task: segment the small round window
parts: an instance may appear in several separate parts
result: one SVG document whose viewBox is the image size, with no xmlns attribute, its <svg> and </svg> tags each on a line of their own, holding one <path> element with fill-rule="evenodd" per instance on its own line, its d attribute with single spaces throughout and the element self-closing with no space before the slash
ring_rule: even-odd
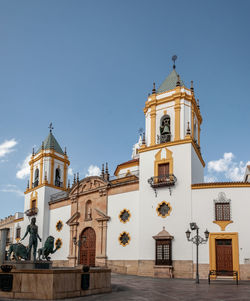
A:
<svg viewBox="0 0 250 301">
<path fill-rule="evenodd" d="M 119 241 L 121 245 L 125 247 L 125 246 L 129 244 L 130 240 L 130 236 L 129 233 L 125 232 L 122 232 L 119 237 Z"/>
<path fill-rule="evenodd" d="M 59 220 L 56 225 L 57 232 L 58 230 L 60 232 L 62 230 L 63 226 L 63 222 L 60 220 Z"/>
<path fill-rule="evenodd" d="M 164 218 L 170 215 L 170 213 L 172 210 L 172 208 L 169 203 L 167 203 L 164 201 L 159 204 L 158 205 L 157 209 L 156 209 L 158 216 L 160 216 Z"/>
<path fill-rule="evenodd" d="M 59 249 L 61 248 L 62 244 L 62 240 L 59 238 L 58 238 L 55 243 L 56 248 Z"/>
<path fill-rule="evenodd" d="M 131 216 L 130 212 L 128 211 L 130 210 L 125 209 L 121 211 L 119 215 L 119 218 L 122 223 L 124 223 L 128 222 Z"/>
</svg>

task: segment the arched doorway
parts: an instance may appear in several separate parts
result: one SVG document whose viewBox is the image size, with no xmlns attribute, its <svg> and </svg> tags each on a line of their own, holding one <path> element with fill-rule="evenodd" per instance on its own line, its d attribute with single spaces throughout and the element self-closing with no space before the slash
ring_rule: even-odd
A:
<svg viewBox="0 0 250 301">
<path fill-rule="evenodd" d="M 80 235 L 80 254 L 79 263 L 84 265 L 91 266 L 95 266 L 95 262 L 96 244 L 96 235 L 94 229 L 90 227 L 86 228 L 85 228 Z"/>
</svg>

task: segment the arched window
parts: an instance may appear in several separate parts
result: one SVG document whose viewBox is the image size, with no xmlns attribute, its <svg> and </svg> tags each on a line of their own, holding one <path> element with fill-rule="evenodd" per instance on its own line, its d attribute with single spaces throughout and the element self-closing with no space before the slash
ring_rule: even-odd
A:
<svg viewBox="0 0 250 301">
<path fill-rule="evenodd" d="M 33 187 L 37 187 L 39 184 L 39 169 L 37 168 L 36 167 L 34 180 Z"/>
<path fill-rule="evenodd" d="M 160 143 L 163 143 L 171 141 L 171 128 L 170 117 L 169 115 L 165 115 L 161 118 L 160 123 Z"/>
<path fill-rule="evenodd" d="M 60 187 L 61 187 L 61 183 L 62 185 L 61 180 L 61 172 L 60 168 L 56 168 L 55 175 L 55 186 Z"/>
<path fill-rule="evenodd" d="M 92 203 L 89 199 L 86 203 L 85 208 L 85 220 L 92 220 Z"/>
</svg>

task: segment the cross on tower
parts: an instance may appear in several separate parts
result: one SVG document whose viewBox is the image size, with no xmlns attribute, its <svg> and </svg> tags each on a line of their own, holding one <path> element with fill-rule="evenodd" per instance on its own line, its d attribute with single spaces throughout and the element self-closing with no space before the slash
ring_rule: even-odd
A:
<svg viewBox="0 0 250 301">
<path fill-rule="evenodd" d="M 48 128 L 50 129 L 50 133 L 52 133 L 53 128 L 54 129 L 52 125 L 52 122 L 51 122 Z"/>
</svg>

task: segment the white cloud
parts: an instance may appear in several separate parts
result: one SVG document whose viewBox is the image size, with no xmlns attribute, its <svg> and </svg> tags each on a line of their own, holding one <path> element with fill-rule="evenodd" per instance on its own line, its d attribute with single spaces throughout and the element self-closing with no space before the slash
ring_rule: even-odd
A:
<svg viewBox="0 0 250 301">
<path fill-rule="evenodd" d="M 204 181 L 207 183 L 217 182 L 218 181 L 217 177 L 216 177 L 212 175 L 207 175 L 205 176 L 204 177 Z"/>
<path fill-rule="evenodd" d="M 230 151 L 229 153 L 224 153 L 223 158 L 216 160 L 208 162 L 208 173 L 209 174 L 204 177 L 206 182 L 213 182 L 218 181 L 218 178 L 229 181 L 243 181 L 244 171 L 245 173 L 246 166 L 250 164 L 250 162 L 245 163 L 242 161 L 238 162 L 234 161 L 235 157 Z"/>
<path fill-rule="evenodd" d="M 20 165 L 19 163 L 18 166 L 19 170 L 17 171 L 16 176 L 19 179 L 23 179 L 27 177 L 30 173 L 29 160 L 30 162 L 31 154 L 29 154 Z"/>
<path fill-rule="evenodd" d="M 68 174 L 69 176 L 73 176 L 73 169 L 71 168 L 68 169 Z"/>
<path fill-rule="evenodd" d="M 233 153 L 224 153 L 223 158 L 222 158 L 218 160 L 208 162 L 208 171 L 211 172 L 215 171 L 216 172 L 224 172 L 228 170 L 228 168 L 232 162 L 232 161 L 234 157 Z"/>
<path fill-rule="evenodd" d="M 13 151 L 14 151 L 14 146 L 16 146 L 17 142 L 14 138 L 13 139 L 4 141 L 1 145 L 0 143 L 0 157 L 3 157 L 9 153 Z"/>
<path fill-rule="evenodd" d="M 22 197 L 24 196 L 24 192 L 19 189 L 18 188 L 16 185 L 8 184 L 6 185 L 2 185 L 2 188 L 0 188 L 0 192 L 13 193 L 14 193 L 19 196 L 23 196 Z"/>
<path fill-rule="evenodd" d="M 89 176 L 99 176 L 101 173 L 101 171 L 99 167 L 94 165 L 90 165 L 88 169 L 88 173 L 85 175 L 86 177 Z"/>
</svg>

